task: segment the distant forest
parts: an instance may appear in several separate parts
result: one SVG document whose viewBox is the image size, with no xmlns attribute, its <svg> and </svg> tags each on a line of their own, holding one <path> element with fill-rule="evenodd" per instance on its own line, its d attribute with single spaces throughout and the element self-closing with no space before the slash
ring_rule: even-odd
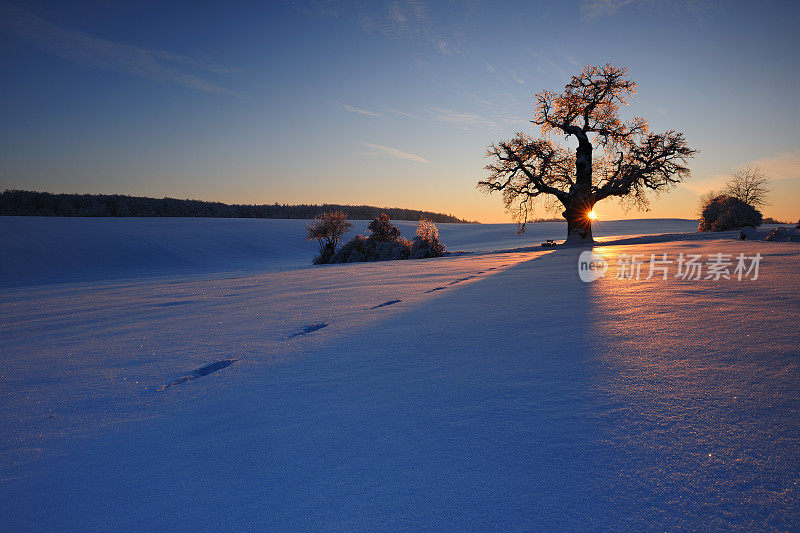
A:
<svg viewBox="0 0 800 533">
<path fill-rule="evenodd" d="M 372 219 L 385 212 L 391 219 L 416 221 L 425 218 L 437 223 L 467 223 L 469 222 L 450 215 L 425 211 L 397 208 L 382 208 L 371 206 L 357 206 L 330 204 L 317 205 L 313 204 L 291 205 L 280 204 L 250 205 L 167 198 L 161 199 L 120 195 L 74 194 L 59 194 L 7 189 L 0 196 L 0 215 L 13 216 L 101 217 L 202 217 L 225 218 L 306 219 L 312 219 L 325 211 L 338 210 L 347 214 L 350 219 Z"/>
</svg>

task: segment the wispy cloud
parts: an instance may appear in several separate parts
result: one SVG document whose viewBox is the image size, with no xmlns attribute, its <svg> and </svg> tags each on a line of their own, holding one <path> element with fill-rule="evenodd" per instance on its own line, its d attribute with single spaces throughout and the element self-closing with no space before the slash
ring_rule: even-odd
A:
<svg viewBox="0 0 800 533">
<path fill-rule="evenodd" d="M 580 7 L 583 16 L 588 19 L 610 16 L 628 5 L 648 5 L 655 8 L 663 3 L 652 0 L 582 0 Z M 689 11 L 701 11 L 716 2 L 709 2 L 706 0 L 674 0 L 668 4 L 674 4 L 681 5 Z"/>
<path fill-rule="evenodd" d="M 362 146 L 368 149 L 366 152 L 359 152 L 358 155 L 379 156 L 402 159 L 419 163 L 428 163 L 429 161 L 418 155 L 400 150 L 395 148 L 376 144 L 366 143 L 362 143 Z"/>
<path fill-rule="evenodd" d="M 514 94 L 506 92 L 493 92 L 492 96 L 497 104 L 501 106 L 515 106 L 519 105 L 519 101 Z"/>
<path fill-rule="evenodd" d="M 678 183 L 678 187 L 689 191 L 699 195 L 707 193 L 711 191 L 717 191 L 724 185 L 724 181 L 730 176 L 720 175 L 713 175 L 713 176 L 703 179 L 692 178 L 690 181 Z"/>
<path fill-rule="evenodd" d="M 396 39 L 410 40 L 431 47 L 443 56 L 464 52 L 467 47 L 466 20 L 474 9 L 472 0 L 460 0 L 456 1 L 458 17 L 437 18 L 433 16 L 427 2 L 420 0 L 389 0 L 361 2 L 349 2 L 342 0 L 296 0 L 292 3 L 305 13 L 321 16 L 352 19 L 358 22 L 364 31 L 370 34 L 377 34 Z"/>
<path fill-rule="evenodd" d="M 430 67 L 430 62 L 426 61 L 415 56 L 411 58 L 411 64 L 420 69 L 426 69 Z"/>
<path fill-rule="evenodd" d="M 481 116 L 469 113 L 457 112 L 449 109 L 434 107 L 428 113 L 437 120 L 463 129 L 471 129 L 475 127 L 493 127 L 492 122 Z"/>
<path fill-rule="evenodd" d="M 566 70 L 559 65 L 551 58 L 544 54 L 540 53 L 535 50 L 529 49 L 528 52 L 535 58 L 539 61 L 539 65 L 537 65 L 541 73 L 545 74 L 544 73 L 543 65 L 548 67 L 557 73 L 562 76 L 566 76 Z"/>
<path fill-rule="evenodd" d="M 392 108 L 386 107 L 388 108 L 384 108 L 391 113 L 411 118 L 416 118 L 416 115 Z"/>
<path fill-rule="evenodd" d="M 789 179 L 800 179 L 800 147 L 792 152 L 784 152 L 776 154 L 770 157 L 754 160 L 749 162 L 757 165 L 769 179 L 775 181 Z M 725 182 L 736 169 L 732 168 L 729 174 L 716 174 L 704 179 L 694 179 L 688 182 L 681 183 L 680 186 L 685 189 L 698 194 L 702 194 L 713 190 L 718 191 L 723 187 Z"/>
<path fill-rule="evenodd" d="M 575 67 L 582 68 L 583 66 L 571 56 L 569 55 L 561 49 L 556 47 L 556 51 L 558 55 L 559 55 L 565 60 L 573 66 Z"/>
<path fill-rule="evenodd" d="M 383 114 L 351 106 L 338 101 L 334 99 L 334 103 L 335 103 L 350 112 L 376 118 L 385 118 Z"/>
<path fill-rule="evenodd" d="M 624 6 L 642 0 L 583 0 L 581 7 L 582 15 L 588 18 L 596 18 L 611 15 Z"/>
<path fill-rule="evenodd" d="M 776 180 L 800 178 L 800 148 L 792 152 L 787 152 L 779 153 L 771 157 L 754 161 L 770 179 Z"/>
<path fill-rule="evenodd" d="M 520 78 L 514 70 L 509 69 L 509 74 L 512 79 L 519 84 L 524 85 L 525 81 Z"/>
<path fill-rule="evenodd" d="M 161 50 L 148 49 L 105 39 L 59 26 L 42 18 L 27 10 L 7 2 L 0 2 L 0 29 L 27 41 L 41 49 L 58 57 L 92 68 L 131 75 L 161 83 L 171 84 L 213 94 L 221 94 L 242 98 L 241 94 L 195 75 L 174 64 L 178 64 L 216 74 L 227 74 L 239 71 L 204 58 L 197 59 Z"/>
<path fill-rule="evenodd" d="M 457 112 L 450 109 L 435 107 L 428 112 L 433 119 L 440 122 L 451 125 L 460 129 L 468 130 L 476 128 L 480 128 L 496 130 L 511 127 L 518 128 L 523 127 L 529 123 L 517 115 L 495 115 L 488 117 L 466 112 Z"/>
</svg>

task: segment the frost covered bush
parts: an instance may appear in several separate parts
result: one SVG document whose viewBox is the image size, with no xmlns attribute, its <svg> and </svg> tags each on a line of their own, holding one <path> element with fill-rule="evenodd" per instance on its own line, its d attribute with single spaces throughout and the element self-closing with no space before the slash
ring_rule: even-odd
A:
<svg viewBox="0 0 800 533">
<path fill-rule="evenodd" d="M 445 247 L 439 240 L 438 229 L 432 221 L 425 219 L 421 219 L 418 225 L 411 249 L 410 254 L 412 259 L 439 257 L 444 253 Z"/>
<path fill-rule="evenodd" d="M 367 226 L 371 234 L 367 237 L 360 235 L 356 236 L 333 253 L 326 256 L 321 252 L 320 256 L 315 260 L 315 264 L 326 263 L 342 263 L 365 262 L 428 258 L 441 256 L 446 249 L 439 241 L 437 228 L 430 220 L 424 219 L 419 222 L 413 242 L 403 237 L 398 228 L 391 224 L 389 217 L 385 214 L 381 214 L 370 222 Z"/>
<path fill-rule="evenodd" d="M 400 236 L 400 230 L 391 224 L 389 216 L 383 213 L 371 221 L 367 228 L 372 232 L 370 237 L 378 241 L 386 241 L 398 239 Z"/>
<path fill-rule="evenodd" d="M 400 235 L 399 229 L 392 225 L 387 215 L 382 214 L 370 222 L 368 228 L 371 233 L 369 237 L 358 235 L 343 246 L 330 258 L 329 263 L 343 263 L 381 261 L 408 259 L 411 253 L 412 243 Z"/>
<path fill-rule="evenodd" d="M 800 230 L 793 228 L 780 227 L 772 229 L 770 233 L 766 236 L 765 240 L 779 242 L 800 242 Z"/>
<path fill-rule="evenodd" d="M 410 255 L 411 242 L 401 236 L 391 240 L 378 240 L 372 237 L 366 237 L 361 235 L 357 235 L 338 250 L 330 260 L 329 263 L 343 263 L 362 262 L 383 261 L 403 259 L 408 259 Z"/>
<path fill-rule="evenodd" d="M 319 247 L 319 254 L 313 261 L 314 264 L 323 264 L 329 262 L 336 252 L 336 247 L 339 243 L 343 235 L 349 231 L 352 225 L 347 219 L 347 215 L 340 211 L 335 211 L 331 212 L 326 212 L 315 218 L 312 224 L 306 226 L 306 240 L 317 240 Z"/>
<path fill-rule="evenodd" d="M 762 222 L 762 214 L 757 209 L 738 199 L 727 195 L 719 195 L 709 200 L 702 210 L 699 231 L 721 231 L 737 229 L 747 226 L 759 226 Z"/>
</svg>

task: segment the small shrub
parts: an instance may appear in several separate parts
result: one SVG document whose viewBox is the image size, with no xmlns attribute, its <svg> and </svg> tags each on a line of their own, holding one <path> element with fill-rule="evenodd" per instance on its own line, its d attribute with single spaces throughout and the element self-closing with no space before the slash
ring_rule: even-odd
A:
<svg viewBox="0 0 800 533">
<path fill-rule="evenodd" d="M 439 241 L 437 228 L 430 220 L 423 220 L 419 222 L 413 242 L 403 237 L 398 228 L 392 225 L 387 215 L 382 214 L 370 222 L 368 226 L 370 233 L 368 237 L 357 235 L 337 250 L 328 240 L 327 248 L 321 248 L 320 256 L 315 259 L 315 264 L 328 263 L 344 263 L 401 260 L 411 258 L 415 259 L 441 256 L 446 249 Z M 309 238 L 317 238 L 315 232 L 312 236 L 312 227 L 309 226 Z"/>
<path fill-rule="evenodd" d="M 401 236 L 393 240 L 379 241 L 371 236 L 365 237 L 361 235 L 357 235 L 338 250 L 329 262 L 334 263 L 370 262 L 409 259 L 412 243 Z"/>
<path fill-rule="evenodd" d="M 444 253 L 445 247 L 439 240 L 438 229 L 432 221 L 425 219 L 421 219 L 418 225 L 411 249 L 410 254 L 412 259 L 439 257 Z"/>
<path fill-rule="evenodd" d="M 370 222 L 368 228 L 371 232 L 371 238 L 381 242 L 398 239 L 400 236 L 400 230 L 391 224 L 388 215 L 382 213 Z"/>
<path fill-rule="evenodd" d="M 781 227 L 772 229 L 765 239 L 766 241 L 785 242 L 800 242 L 800 233 L 796 229 Z"/>
<path fill-rule="evenodd" d="M 336 252 L 336 246 L 341 242 L 341 237 L 351 229 L 352 225 L 347 219 L 347 215 L 340 211 L 335 211 L 331 212 L 326 212 L 315 218 L 312 224 L 306 226 L 306 240 L 317 240 L 319 247 L 319 254 L 313 261 L 314 264 L 323 264 L 329 262 Z"/>
<path fill-rule="evenodd" d="M 330 260 L 330 263 L 347 263 L 368 261 L 367 260 L 366 244 L 367 238 L 361 235 L 357 235 L 341 247 Z"/>
<path fill-rule="evenodd" d="M 328 262 L 333 263 L 344 263 L 382 261 L 408 259 L 411 253 L 412 243 L 400 235 L 400 230 L 391 224 L 389 218 L 386 214 L 382 214 L 370 222 L 368 228 L 371 233 L 369 237 L 358 235 L 352 239 L 331 256 Z"/>
<path fill-rule="evenodd" d="M 708 201 L 702 210 L 699 231 L 723 231 L 741 228 L 747 226 L 759 226 L 762 222 L 762 216 L 761 212 L 739 199 L 725 195 L 720 195 Z"/>
</svg>

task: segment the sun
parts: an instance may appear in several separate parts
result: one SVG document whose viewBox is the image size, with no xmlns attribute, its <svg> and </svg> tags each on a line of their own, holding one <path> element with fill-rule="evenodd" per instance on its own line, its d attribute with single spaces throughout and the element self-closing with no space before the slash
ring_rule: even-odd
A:
<svg viewBox="0 0 800 533">
<path fill-rule="evenodd" d="M 594 220 L 598 217 L 594 211 L 590 211 L 587 216 L 588 216 L 589 219 Z"/>
</svg>

